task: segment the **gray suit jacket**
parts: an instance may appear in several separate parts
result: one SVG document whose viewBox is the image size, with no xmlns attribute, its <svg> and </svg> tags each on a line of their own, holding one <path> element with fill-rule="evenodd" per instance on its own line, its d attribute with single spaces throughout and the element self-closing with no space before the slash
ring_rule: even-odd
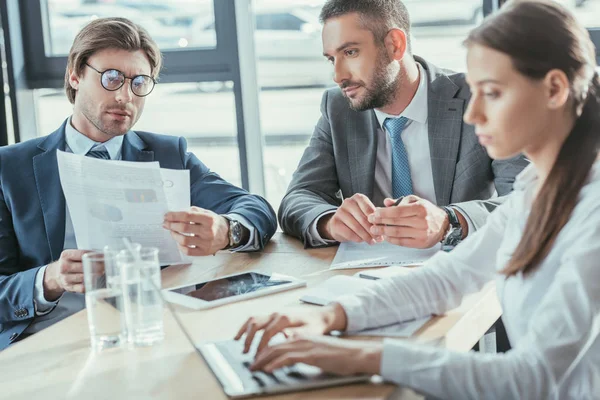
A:
<svg viewBox="0 0 600 400">
<path fill-rule="evenodd" d="M 373 195 L 376 157 L 378 121 L 373 110 L 358 112 L 352 110 L 338 87 L 324 92 L 321 107 L 321 117 L 310 140 L 279 209 L 279 222 L 284 232 L 302 239 L 306 246 L 310 245 L 306 235 L 313 221 L 324 212 L 337 209 L 343 199 L 361 193 L 372 199 Z M 470 97 L 470 92 L 463 74 L 444 71 L 420 58 L 414 57 L 424 68 L 428 76 L 428 123 L 430 152 L 437 206 L 455 204 L 468 215 L 476 229 L 482 226 L 490 212 L 502 202 L 503 198 L 490 199 L 496 189 L 499 197 L 511 192 L 515 176 L 528 164 L 522 156 L 502 161 L 492 160 L 478 142 L 473 126 L 463 123 L 463 115 Z"/>
</svg>

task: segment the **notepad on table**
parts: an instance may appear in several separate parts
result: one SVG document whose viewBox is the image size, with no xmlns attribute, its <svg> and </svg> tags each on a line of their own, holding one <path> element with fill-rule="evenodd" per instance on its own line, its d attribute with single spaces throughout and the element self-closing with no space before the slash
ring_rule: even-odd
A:
<svg viewBox="0 0 600 400">
<path fill-rule="evenodd" d="M 332 277 L 310 289 L 299 299 L 302 301 L 308 303 L 319 305 L 326 305 L 343 295 L 352 294 L 356 293 L 369 285 L 373 284 L 374 280 L 361 279 L 356 277 L 341 275 Z"/>
<path fill-rule="evenodd" d="M 383 242 L 372 245 L 361 243 L 345 242 L 340 245 L 330 267 L 333 270 L 340 269 L 377 267 L 397 265 L 402 266 L 411 266 L 420 265 L 438 252 L 441 248 L 440 244 L 428 249 L 415 249 L 394 245 L 387 242 Z"/>
</svg>

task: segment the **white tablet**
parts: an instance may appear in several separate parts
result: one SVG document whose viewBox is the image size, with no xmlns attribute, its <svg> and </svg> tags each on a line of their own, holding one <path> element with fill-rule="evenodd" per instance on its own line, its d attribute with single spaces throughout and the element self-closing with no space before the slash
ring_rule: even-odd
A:
<svg viewBox="0 0 600 400">
<path fill-rule="evenodd" d="M 163 290 L 165 300 L 177 304 L 194 309 L 205 309 L 243 300 L 253 298 L 300 287 L 306 286 L 306 281 L 293 277 L 276 273 L 268 274 L 252 271 L 227 276 L 201 283 L 177 287 Z"/>
</svg>

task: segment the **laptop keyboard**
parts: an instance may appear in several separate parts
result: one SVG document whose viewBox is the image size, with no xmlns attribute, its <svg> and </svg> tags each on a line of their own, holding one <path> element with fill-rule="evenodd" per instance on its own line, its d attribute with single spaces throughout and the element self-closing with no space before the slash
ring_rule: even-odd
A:
<svg viewBox="0 0 600 400">
<path fill-rule="evenodd" d="M 215 342 L 216 347 L 226 360 L 231 367 L 235 370 L 238 376 L 246 386 L 252 382 L 261 388 L 266 388 L 274 386 L 284 386 L 297 384 L 321 376 L 325 376 L 319 368 L 314 367 L 304 364 L 298 364 L 291 366 L 281 368 L 269 373 L 262 371 L 251 371 L 250 367 L 254 359 L 255 349 L 254 345 L 249 354 L 243 354 L 243 341 L 232 341 Z"/>
<path fill-rule="evenodd" d="M 250 367 L 253 362 L 259 338 L 256 338 L 248 354 L 243 354 L 244 340 L 239 341 L 231 340 L 208 343 L 199 346 L 198 349 L 221 383 L 227 395 L 233 398 L 241 398 L 270 393 L 279 393 L 360 382 L 368 382 L 371 377 L 366 375 L 346 376 L 338 376 L 326 373 L 316 367 L 301 363 L 281 368 L 269 373 L 262 371 L 251 371 Z M 268 344 L 273 345 L 285 341 L 284 335 L 277 335 Z"/>
</svg>

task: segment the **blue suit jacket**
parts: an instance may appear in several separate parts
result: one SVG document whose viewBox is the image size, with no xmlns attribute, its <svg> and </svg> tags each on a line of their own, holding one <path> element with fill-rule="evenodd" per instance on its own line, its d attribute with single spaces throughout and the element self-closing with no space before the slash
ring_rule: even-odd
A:
<svg viewBox="0 0 600 400">
<path fill-rule="evenodd" d="M 65 200 L 60 183 L 57 162 L 57 149 L 65 150 L 65 122 L 59 129 L 48 136 L 5 147 L 0 149 L 0 350 L 16 340 L 32 321 L 35 315 L 34 304 L 34 279 L 39 268 L 58 259 L 63 249 L 65 230 Z M 275 213 L 266 200 L 228 183 L 207 168 L 195 155 L 186 152 L 185 138 L 130 131 L 125 136 L 122 147 L 122 160 L 148 162 L 157 160 L 162 168 L 190 170 L 191 204 L 220 214 L 235 213 L 242 215 L 252 223 L 258 232 L 261 250 L 275 232 L 277 225 Z"/>
</svg>

